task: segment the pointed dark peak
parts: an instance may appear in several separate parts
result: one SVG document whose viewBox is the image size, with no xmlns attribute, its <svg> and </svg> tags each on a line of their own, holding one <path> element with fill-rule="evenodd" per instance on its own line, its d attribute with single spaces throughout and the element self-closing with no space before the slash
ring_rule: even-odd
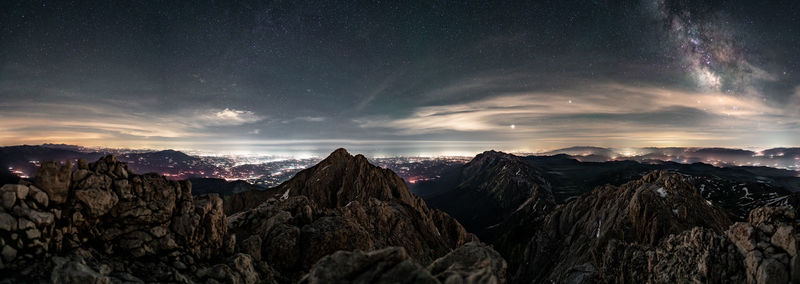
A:
<svg viewBox="0 0 800 284">
<path fill-rule="evenodd" d="M 371 164 L 365 156 L 361 154 L 351 155 L 347 150 L 343 148 L 338 148 L 327 157 L 315 166 L 309 169 L 328 169 L 332 165 L 342 165 L 351 164 L 350 168 L 363 168 L 365 170 L 379 169 L 380 167 L 375 166 Z M 351 166 L 356 164 L 356 167 Z"/>
<path fill-rule="evenodd" d="M 339 148 L 335 150 L 325 159 L 331 159 L 348 158 L 352 158 L 353 156 L 344 148 Z"/>
</svg>

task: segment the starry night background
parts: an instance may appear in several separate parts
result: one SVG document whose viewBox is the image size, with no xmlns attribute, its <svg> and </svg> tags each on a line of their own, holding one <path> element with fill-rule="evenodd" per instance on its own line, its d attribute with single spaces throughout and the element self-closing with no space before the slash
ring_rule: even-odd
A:
<svg viewBox="0 0 800 284">
<path fill-rule="evenodd" d="M 24 1 L 0 2 L 0 145 L 58 143 L 111 147 L 188 149 L 201 151 L 326 152 L 335 147 L 385 154 L 432 153 L 470 153 L 492 148 L 509 151 L 533 151 L 576 145 L 620 147 L 661 146 L 759 147 L 800 146 L 800 1 L 688 1 L 651 0 L 645 1 L 526 1 L 501 3 L 448 1 Z"/>
</svg>

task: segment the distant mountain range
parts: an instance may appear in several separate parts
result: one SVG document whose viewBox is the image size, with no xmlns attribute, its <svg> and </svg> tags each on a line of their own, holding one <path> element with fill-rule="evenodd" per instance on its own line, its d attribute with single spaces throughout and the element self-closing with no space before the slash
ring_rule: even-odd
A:
<svg viewBox="0 0 800 284">
<path fill-rule="evenodd" d="M 528 156 L 520 157 L 500 152 L 488 151 L 479 155 L 465 166 L 453 166 L 441 179 L 413 184 L 411 190 L 436 207 L 441 206 L 446 212 L 449 204 L 457 204 L 465 201 L 458 198 L 469 198 L 470 202 L 480 200 L 487 204 L 479 210 L 496 207 L 505 202 L 504 208 L 513 208 L 522 205 L 524 199 L 508 195 L 496 194 L 492 197 L 468 197 L 464 193 L 477 194 L 481 192 L 505 192 L 516 186 L 528 190 L 535 188 L 546 188 L 551 192 L 556 203 L 564 203 L 605 184 L 618 185 L 638 179 L 655 170 L 664 170 L 682 174 L 699 190 L 699 194 L 731 212 L 738 219 L 744 219 L 752 209 L 765 205 L 786 204 L 800 189 L 800 175 L 795 171 L 765 167 L 741 166 L 718 167 L 701 163 L 685 164 L 672 162 L 652 161 L 645 163 L 633 161 L 582 162 L 567 154 L 559 154 L 552 156 Z M 498 218 L 498 211 L 491 214 L 475 214 L 481 218 Z M 506 200 L 486 202 L 497 198 L 502 195 Z M 471 228 L 475 232 L 480 232 L 487 228 Z M 450 211 L 455 216 L 461 216 L 459 211 Z M 464 224 L 469 227 L 473 222 L 465 220 Z M 483 169 L 477 172 L 469 170 L 475 168 Z M 483 225 L 491 226 L 497 223 L 489 223 Z M 506 161 L 498 165 L 497 160 Z"/>
<path fill-rule="evenodd" d="M 173 150 L 150 151 L 103 149 L 89 149 L 76 146 L 47 144 L 38 146 L 16 146 L 0 147 L 0 182 L 14 180 L 13 176 L 26 178 L 34 176 L 43 161 L 62 161 L 70 160 L 75 165 L 79 159 L 91 161 L 109 154 L 114 154 L 118 159 L 127 163 L 130 168 L 138 172 L 147 173 L 157 173 L 176 180 L 185 179 L 191 179 L 198 181 L 204 178 L 233 180 L 254 175 L 261 175 L 266 176 L 263 183 L 253 182 L 256 187 L 265 188 L 287 179 L 293 173 L 299 169 L 275 175 L 276 169 L 281 169 L 280 165 L 241 165 L 229 158 L 211 157 L 200 157 Z M 221 194 L 226 195 L 231 194 L 216 190 Z"/>
<path fill-rule="evenodd" d="M 561 154 L 566 154 L 580 161 L 597 162 L 616 160 L 630 160 L 643 162 L 664 161 L 683 163 L 695 163 L 700 162 L 720 166 L 763 166 L 796 170 L 800 169 L 800 148 L 774 148 L 756 152 L 748 150 L 725 148 L 706 148 L 676 147 L 658 148 L 654 147 L 617 149 L 587 146 L 580 146 L 560 149 L 537 154 L 536 155 L 550 156 Z"/>
<path fill-rule="evenodd" d="M 759 152 L 737 149 L 713 148 L 644 148 L 623 150 L 597 147 L 572 147 L 546 153 L 547 155 L 522 156 L 517 158 L 535 168 L 537 172 L 551 187 L 556 201 L 561 202 L 607 183 L 618 185 L 639 177 L 652 170 L 671 170 L 695 176 L 699 186 L 703 186 L 703 194 L 709 197 L 725 192 L 729 195 L 736 193 L 741 198 L 773 194 L 776 201 L 786 196 L 785 192 L 800 190 L 799 172 L 793 170 L 774 168 L 775 163 L 791 168 L 789 163 L 797 163 L 800 148 L 776 148 Z M 305 166 L 293 162 L 286 165 L 278 163 L 264 164 L 245 164 L 223 157 L 200 157 L 173 150 L 153 151 L 106 149 L 91 149 L 70 145 L 45 144 L 37 146 L 14 146 L 0 147 L 0 183 L 14 183 L 20 178 L 34 176 L 40 163 L 47 160 L 63 161 L 69 159 L 75 163 L 81 158 L 91 161 L 108 154 L 114 154 L 132 169 L 141 173 L 155 172 L 173 179 L 190 179 L 196 184 L 197 192 L 209 193 L 214 192 L 224 196 L 247 189 L 263 189 L 275 186 L 287 180 Z M 413 192 L 426 198 L 456 187 L 461 183 L 475 183 L 476 179 L 468 182 L 459 177 L 468 174 L 462 171 L 463 160 L 419 160 L 400 164 L 391 160 L 381 164 L 406 178 Z M 743 205 L 739 209 L 731 208 L 740 216 L 745 214 L 759 202 L 734 201 L 718 198 L 720 202 L 735 202 L 730 205 Z M 443 196 L 439 198 L 428 198 L 432 204 L 440 204 L 449 197 Z M 768 166 L 735 166 L 741 162 L 755 164 L 764 162 Z M 250 185 L 233 180 L 248 177 Z M 502 173 L 498 171 L 493 175 L 510 176 L 515 173 Z"/>
<path fill-rule="evenodd" d="M 36 146 L 16 146 L 0 147 L 0 183 L 5 180 L 16 181 L 19 177 L 28 178 L 34 176 L 41 162 L 49 160 L 60 161 L 70 160 L 75 164 L 80 158 L 91 161 L 112 153 L 120 160 L 126 162 L 131 169 L 144 173 L 158 173 L 174 180 L 211 178 L 212 179 L 224 179 L 228 181 L 245 180 L 259 188 L 267 188 L 276 186 L 292 177 L 296 173 L 322 160 L 316 157 L 297 159 L 263 156 L 204 156 L 190 155 L 176 150 L 148 151 L 144 150 L 90 149 L 77 146 L 48 144 Z M 410 183 L 438 178 L 442 170 L 450 166 L 464 163 L 469 159 L 464 157 L 446 158 L 429 158 L 404 157 L 390 158 L 373 158 L 372 162 L 391 169 Z M 224 191 L 219 193 L 225 195 Z"/>
</svg>

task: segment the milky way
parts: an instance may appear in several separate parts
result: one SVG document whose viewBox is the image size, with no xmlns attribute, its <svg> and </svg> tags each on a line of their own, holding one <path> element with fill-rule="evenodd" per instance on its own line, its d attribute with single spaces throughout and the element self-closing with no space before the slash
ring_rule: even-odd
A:
<svg viewBox="0 0 800 284">
<path fill-rule="evenodd" d="M 662 22 L 670 37 L 672 46 L 679 57 L 681 66 L 692 78 L 700 88 L 706 90 L 753 95 L 760 95 L 758 86 L 761 81 L 775 81 L 777 77 L 756 66 L 749 61 L 747 49 L 736 40 L 742 37 L 736 34 L 730 22 L 729 16 L 723 12 L 716 10 L 713 5 L 701 2 L 693 2 L 658 0 L 655 4 L 655 17 Z"/>
</svg>

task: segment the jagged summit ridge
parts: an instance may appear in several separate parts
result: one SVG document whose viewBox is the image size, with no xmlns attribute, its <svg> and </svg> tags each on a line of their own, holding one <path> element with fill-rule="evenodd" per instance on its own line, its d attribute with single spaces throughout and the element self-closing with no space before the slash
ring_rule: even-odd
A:
<svg viewBox="0 0 800 284">
<path fill-rule="evenodd" d="M 418 206 L 420 200 L 412 195 L 404 181 L 400 177 L 390 170 L 381 168 L 373 165 L 361 154 L 353 156 L 344 149 L 340 147 L 320 163 L 310 168 L 300 172 L 292 179 L 276 187 L 277 192 L 283 195 L 288 192 L 288 196 L 296 196 L 301 195 L 308 196 L 320 205 L 330 207 L 339 207 L 353 201 L 365 202 L 370 198 L 386 201 L 392 200 L 400 201 L 413 206 Z"/>
</svg>

